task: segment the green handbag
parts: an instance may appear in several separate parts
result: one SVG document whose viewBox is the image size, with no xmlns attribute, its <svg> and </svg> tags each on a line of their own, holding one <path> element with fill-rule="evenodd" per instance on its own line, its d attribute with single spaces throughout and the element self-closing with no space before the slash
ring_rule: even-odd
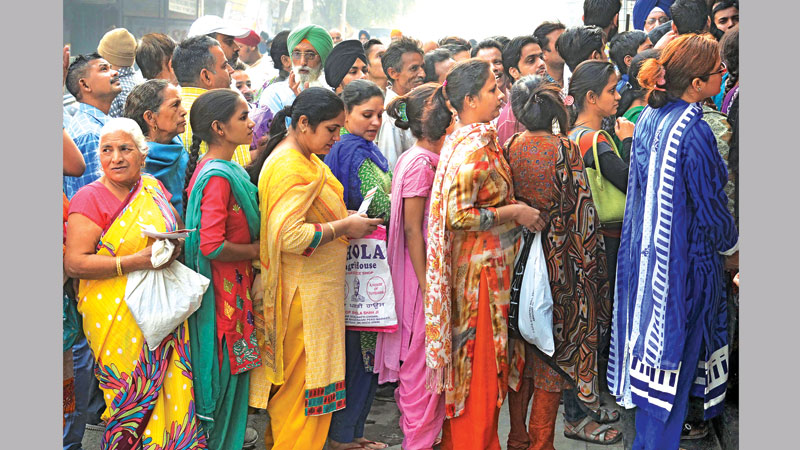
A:
<svg viewBox="0 0 800 450">
<path fill-rule="evenodd" d="M 594 134 L 593 141 L 593 154 L 596 168 L 585 168 L 593 200 L 600 224 L 610 224 L 621 223 L 623 219 L 626 199 L 626 194 L 608 181 L 601 173 L 597 150 L 598 136 L 602 134 L 607 138 L 609 144 L 617 156 L 620 156 L 611 136 L 605 130 L 599 130 Z M 585 131 L 583 130 L 577 136 L 575 141 L 579 144 L 580 138 Z"/>
</svg>

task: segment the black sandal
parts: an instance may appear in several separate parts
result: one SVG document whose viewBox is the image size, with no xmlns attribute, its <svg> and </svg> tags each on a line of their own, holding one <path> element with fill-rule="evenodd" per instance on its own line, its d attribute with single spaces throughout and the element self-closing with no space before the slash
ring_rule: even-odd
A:
<svg viewBox="0 0 800 450">
<path fill-rule="evenodd" d="M 696 440 L 705 438 L 709 434 L 709 429 L 708 422 L 702 421 L 693 423 L 689 422 L 685 422 L 681 431 L 681 440 Z"/>
</svg>

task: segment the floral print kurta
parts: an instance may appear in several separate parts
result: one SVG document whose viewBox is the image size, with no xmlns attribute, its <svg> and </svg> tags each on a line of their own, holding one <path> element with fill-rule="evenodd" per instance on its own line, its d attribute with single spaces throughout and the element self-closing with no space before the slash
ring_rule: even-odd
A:
<svg viewBox="0 0 800 450">
<path fill-rule="evenodd" d="M 446 297 L 449 291 L 450 308 L 438 308 L 430 296 L 426 301 L 426 322 L 436 310 L 450 309 L 451 343 L 445 338 L 444 351 L 452 349 L 444 377 L 452 382 L 445 382 L 446 416 L 452 418 L 463 413 L 472 375 L 472 365 L 477 323 L 479 288 L 482 271 L 487 274 L 493 336 L 499 383 L 497 405 L 501 406 L 506 394 L 509 368 L 507 323 L 511 278 L 520 229 L 514 221 L 497 226 L 497 208 L 514 202 L 513 185 L 510 170 L 499 149 L 494 127 L 489 124 L 472 124 L 460 128 L 448 137 L 441 152 L 440 166 L 436 174 L 440 180 L 441 198 L 434 197 L 431 207 L 432 220 L 445 222 L 445 246 L 439 247 L 433 235 L 429 234 L 429 267 L 431 257 L 441 252 L 443 264 L 433 264 L 434 270 L 444 269 L 447 273 L 442 281 L 429 269 L 428 278 L 434 277 L 437 283 L 447 283 L 450 288 L 441 290 Z M 428 325 L 426 329 L 427 337 L 436 339 L 437 331 Z M 438 217 L 442 208 L 446 210 L 445 217 Z M 438 234 L 435 225 L 428 233 Z M 444 326 L 441 333 L 447 333 L 448 326 Z"/>
</svg>

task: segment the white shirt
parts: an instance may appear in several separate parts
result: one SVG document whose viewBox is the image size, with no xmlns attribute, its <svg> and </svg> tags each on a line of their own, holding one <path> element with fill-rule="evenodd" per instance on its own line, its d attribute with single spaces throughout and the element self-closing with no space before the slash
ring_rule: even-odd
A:
<svg viewBox="0 0 800 450">
<path fill-rule="evenodd" d="M 376 140 L 376 144 L 389 163 L 389 168 L 393 171 L 398 158 L 406 150 L 410 148 L 416 143 L 416 139 L 412 134 L 410 129 L 404 130 L 397 128 L 394 123 L 394 119 L 385 112 L 383 114 L 383 121 Z M 385 106 L 398 96 L 390 87 L 386 89 Z"/>
</svg>

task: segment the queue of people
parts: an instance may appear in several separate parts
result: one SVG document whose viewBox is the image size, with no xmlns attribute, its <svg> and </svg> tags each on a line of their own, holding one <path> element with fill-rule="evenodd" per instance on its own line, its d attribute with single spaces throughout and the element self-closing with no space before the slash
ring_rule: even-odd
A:
<svg viewBox="0 0 800 450">
<path fill-rule="evenodd" d="M 78 108 L 64 117 L 64 449 L 80 449 L 85 423 L 100 422 L 103 448 L 239 449 L 252 447 L 260 434 L 272 449 L 378 449 L 387 447 L 364 430 L 378 386 L 394 382 L 404 449 L 499 449 L 498 420 L 507 397 L 510 417 L 509 449 L 553 449 L 559 405 L 564 404 L 564 436 L 604 446 L 622 441 L 619 411 L 601 403 L 601 392 L 609 392 L 624 409 L 636 408 L 636 434 L 627 438 L 635 449 L 678 449 L 681 440 L 701 437 L 703 423 L 721 412 L 734 353 L 738 289 L 738 2 L 702 0 L 639 1 L 633 15 L 639 30 L 618 33 L 620 0 L 585 0 L 584 26 L 569 28 L 547 21 L 528 36 L 490 38 L 474 44 L 453 35 L 424 45 L 399 31 L 386 46 L 362 29 L 358 39 L 342 40 L 341 32 L 309 24 L 276 35 L 268 59 L 258 54 L 258 35 L 213 16 L 200 17 L 180 44 L 163 35 L 144 35 L 138 43 L 124 28 L 105 35 L 94 53 L 71 59 L 65 48 L 64 81 Z M 148 342 L 125 300 L 131 291 L 130 273 L 168 269 L 174 261 L 209 280 L 199 306 L 160 342 Z M 345 326 L 348 244 L 383 231 L 397 322 L 390 330 Z M 552 353 L 508 331 L 521 236 L 540 235 L 552 305 Z M 266 431 L 249 429 L 246 418 L 253 408 L 267 410 L 270 420 Z M 687 418 L 691 393 L 705 408 L 701 420 Z M 650 37 L 664 16 L 673 28 L 653 43 Z M 173 248 L 163 264 L 154 263 L 165 247 Z M 146 82 L 133 72 L 133 56 Z"/>
</svg>

